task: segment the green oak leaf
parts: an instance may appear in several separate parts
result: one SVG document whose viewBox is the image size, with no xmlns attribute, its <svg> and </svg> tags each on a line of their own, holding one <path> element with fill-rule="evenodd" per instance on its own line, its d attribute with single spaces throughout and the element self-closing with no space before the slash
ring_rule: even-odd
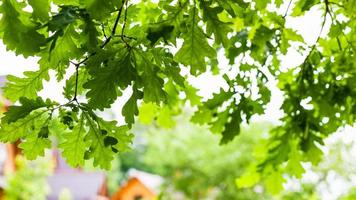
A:
<svg viewBox="0 0 356 200">
<path fill-rule="evenodd" d="M 172 31 L 174 30 L 174 26 L 170 25 L 161 24 L 159 25 L 154 25 L 148 28 L 147 33 L 147 39 L 150 40 L 152 45 L 156 43 L 160 38 L 163 38 L 164 41 L 167 42 L 171 36 Z"/>
<path fill-rule="evenodd" d="M 117 139 L 118 142 L 114 145 L 111 146 L 111 150 L 116 153 L 121 153 L 130 150 L 133 138 L 133 134 L 132 134 L 128 131 L 130 130 L 128 126 L 126 125 L 118 126 L 116 121 L 107 121 L 100 119 L 99 121 L 100 127 L 107 131 L 107 135 Z"/>
<path fill-rule="evenodd" d="M 277 7 L 279 7 L 283 4 L 283 0 L 275 0 L 275 3 Z"/>
<path fill-rule="evenodd" d="M 260 181 L 261 177 L 259 173 L 251 170 L 247 172 L 240 177 L 235 180 L 237 181 L 235 181 L 238 188 L 246 188 L 251 187 L 255 185 Z"/>
<path fill-rule="evenodd" d="M 158 104 L 162 101 L 166 99 L 166 93 L 163 89 L 164 82 L 163 79 L 157 76 L 158 70 L 158 68 L 154 67 L 154 69 L 149 68 L 145 74 L 143 76 L 144 83 L 144 87 L 143 91 L 144 95 L 143 98 L 145 102 L 155 102 Z"/>
<path fill-rule="evenodd" d="M 293 175 L 297 178 L 301 178 L 305 171 L 301 163 L 302 159 L 301 155 L 296 148 L 292 148 L 292 149 L 289 154 L 289 159 L 286 168 L 287 172 Z"/>
<path fill-rule="evenodd" d="M 98 0 L 79 0 L 80 4 L 83 5 L 90 14 L 92 18 L 99 20 L 100 20 L 107 17 L 111 15 L 111 13 L 115 11 L 116 9 L 120 7 L 123 1 L 119 0 L 104 0 L 106 1 Z"/>
<path fill-rule="evenodd" d="M 105 129 L 100 130 L 98 126 L 96 121 L 94 121 L 87 113 L 83 113 L 86 119 L 87 126 L 89 129 L 89 131 L 85 137 L 86 145 L 88 145 L 88 149 L 90 149 L 85 152 L 86 159 L 93 158 L 94 163 L 93 161 L 94 166 L 98 166 L 104 169 L 110 169 L 111 163 L 114 157 L 114 153 L 112 150 L 110 145 L 106 145 L 105 140 L 108 136 L 106 136 L 102 134 L 103 130 L 107 132 L 111 130 L 106 130 Z"/>
<path fill-rule="evenodd" d="M 137 115 L 139 110 L 138 111 L 137 101 L 140 99 L 142 99 L 142 92 L 137 90 L 138 89 L 134 89 L 132 94 L 128 101 L 125 104 L 122 109 L 122 114 L 125 118 L 125 120 L 130 128 L 135 121 L 134 117 Z"/>
<path fill-rule="evenodd" d="M 83 53 L 76 43 L 75 40 L 79 38 L 79 34 L 75 30 L 74 25 L 70 25 L 63 30 L 63 35 L 59 36 L 59 37 L 52 41 L 50 51 L 48 57 L 44 56 L 42 58 L 40 61 L 40 65 L 44 68 L 48 67 L 57 71 L 57 80 L 62 80 L 64 76 L 70 60 L 74 58 L 80 57 Z"/>
<path fill-rule="evenodd" d="M 48 0 L 28 0 L 28 1 L 31 6 L 33 10 L 33 12 L 32 14 L 34 19 L 38 19 L 42 21 L 46 21 L 49 19 L 50 5 L 50 1 Z"/>
<path fill-rule="evenodd" d="M 79 5 L 79 0 L 53 0 L 53 1 L 55 4 L 63 6 L 64 5 L 75 5 L 75 6 Z"/>
<path fill-rule="evenodd" d="M 157 117 L 157 124 L 161 127 L 166 128 L 170 128 L 174 127 L 176 123 L 175 122 L 172 117 L 172 112 L 170 108 L 166 106 L 160 110 L 160 111 Z"/>
<path fill-rule="evenodd" d="M 281 191 L 283 190 L 283 184 L 285 181 L 281 173 L 276 171 L 277 172 L 273 172 L 270 174 L 268 176 L 265 180 L 264 183 L 266 187 L 267 191 L 273 194 L 277 194 Z"/>
<path fill-rule="evenodd" d="M 85 95 L 89 98 L 89 105 L 94 108 L 102 109 L 107 108 L 115 101 L 117 97 L 123 93 L 118 88 L 124 89 L 129 86 L 136 77 L 137 76 L 134 64 L 131 56 L 131 52 L 125 52 L 116 56 L 119 58 L 112 58 L 109 62 L 105 61 L 106 65 L 101 68 L 90 68 L 89 71 L 90 75 L 95 78 L 89 80 L 82 86 L 90 91 Z M 99 63 L 104 62 L 103 57 L 93 57 L 93 59 L 98 59 Z M 107 56 L 104 50 L 102 56 Z M 111 52 L 107 52 L 109 56 L 112 56 Z M 118 77 L 123 77 L 119 80 Z M 96 62 L 95 60 L 92 62 Z"/>
<path fill-rule="evenodd" d="M 197 94 L 199 90 L 194 87 L 190 85 L 188 84 L 190 83 L 185 83 L 185 86 L 184 91 L 186 95 L 186 99 L 189 100 L 191 105 L 193 106 L 197 105 L 201 105 L 202 104 L 201 97 Z"/>
<path fill-rule="evenodd" d="M 231 98 L 234 94 L 234 92 L 228 91 L 226 91 L 221 88 L 220 91 L 220 93 L 215 94 L 212 98 L 208 100 L 204 103 L 204 107 L 211 109 L 215 108 L 219 106 L 223 103 Z"/>
<path fill-rule="evenodd" d="M 14 105 L 9 107 L 8 111 L 5 113 L 3 119 L 2 117 L 2 122 L 9 123 L 7 124 L 14 122 L 25 117 L 33 111 L 43 107 L 48 107 L 52 105 L 53 105 L 49 100 L 45 102 L 42 98 L 38 97 L 35 99 L 30 99 L 23 97 L 21 97 L 20 100 L 21 105 L 20 106 Z"/>
<path fill-rule="evenodd" d="M 96 76 L 95 75 L 93 79 L 91 79 L 83 85 L 85 89 L 88 89 L 89 91 L 86 95 L 89 99 L 89 105 L 92 107 L 100 109 L 108 108 L 116 99 L 117 97 L 122 95 L 122 93 L 119 89 L 117 85 L 117 82 L 116 77 L 110 68 L 111 67 L 106 67 L 102 69 L 97 71 Z"/>
<path fill-rule="evenodd" d="M 63 33 L 63 30 L 69 25 L 73 23 L 77 20 L 79 16 L 78 16 L 76 7 L 70 6 L 63 6 L 58 13 L 54 15 L 46 25 L 47 26 L 49 31 L 56 32 L 59 34 L 59 35 L 54 34 L 54 35 L 49 38 L 50 39 L 54 39 Z"/>
<path fill-rule="evenodd" d="M 143 89 L 143 100 L 146 102 L 154 102 L 158 104 L 162 101 L 166 100 L 167 96 L 166 92 L 164 90 L 164 80 L 161 78 L 160 73 L 163 73 L 160 69 L 153 61 L 152 56 L 150 52 L 146 52 L 135 49 L 134 54 L 135 52 L 135 56 L 134 58 L 136 61 L 137 71 L 141 74 L 140 79 L 141 79 L 140 84 L 142 85 Z"/>
<path fill-rule="evenodd" d="M 39 133 L 42 128 L 42 127 L 46 125 L 50 117 L 47 109 L 38 109 L 33 111 L 25 117 L 17 120 L 17 121 L 9 124 L 5 123 L 1 123 L 0 136 L 0 141 L 5 142 L 14 142 L 22 138 L 32 134 Z"/>
<path fill-rule="evenodd" d="M 228 110 L 223 111 L 225 112 L 221 112 L 217 114 L 216 120 L 210 123 L 211 125 L 210 129 L 213 133 L 217 133 L 219 134 L 223 132 L 227 123 L 229 118 L 229 114 Z"/>
<path fill-rule="evenodd" d="M 212 118 L 212 114 L 211 110 L 203 108 L 204 109 L 199 109 L 199 110 L 195 112 L 191 119 L 191 122 L 201 125 L 203 125 L 208 122 L 210 122 Z"/>
<path fill-rule="evenodd" d="M 78 121 L 75 125 L 72 131 L 63 134 L 63 139 L 59 146 L 62 150 L 62 154 L 63 158 L 65 158 L 68 164 L 73 167 L 83 166 L 84 162 L 84 157 L 87 147 L 87 143 L 85 142 L 85 138 L 87 134 L 87 127 L 85 126 L 86 122 L 84 114 L 81 114 Z"/>
<path fill-rule="evenodd" d="M 201 28 L 197 24 L 198 17 L 194 8 L 190 16 L 191 17 L 191 21 L 188 26 L 189 32 L 184 35 L 184 41 L 183 45 L 175 55 L 175 60 L 187 66 L 191 66 L 190 72 L 194 75 L 201 73 L 206 71 L 206 65 L 205 58 L 216 59 L 216 52 L 208 43 L 206 36 Z"/>
<path fill-rule="evenodd" d="M 354 0 L 348 0 L 350 1 L 345 1 L 344 5 L 345 4 L 347 5 L 345 5 L 347 13 L 347 14 L 353 17 L 355 17 L 356 13 L 355 15 L 356 11 L 356 1 Z"/>
<path fill-rule="evenodd" d="M 203 20 L 206 21 L 207 25 L 207 35 L 211 35 L 213 32 L 215 41 L 217 44 L 221 44 L 226 48 L 230 46 L 230 41 L 228 37 L 228 33 L 232 31 L 231 26 L 230 28 L 231 23 L 223 22 L 219 19 L 218 14 L 225 10 L 221 7 L 213 7 L 215 8 L 209 7 L 206 3 L 202 3 L 203 11 Z"/>
<path fill-rule="evenodd" d="M 321 1 L 319 0 L 298 0 L 296 3 L 296 5 L 293 10 L 292 15 L 293 16 L 295 17 L 298 16 L 302 15 L 303 13 L 309 10 L 311 10 L 309 9 Z"/>
<path fill-rule="evenodd" d="M 269 2 L 270 4 L 270 0 L 257 0 L 255 1 L 256 5 L 256 9 L 261 10 L 261 9 L 265 9 L 267 6 Z"/>
<path fill-rule="evenodd" d="M 19 148 L 21 148 L 23 153 L 26 157 L 27 159 L 32 160 L 36 159 L 39 156 L 44 156 L 45 152 L 45 149 L 50 149 L 52 145 L 50 139 L 48 139 L 49 131 L 48 126 L 45 126 L 41 128 L 41 130 L 37 133 L 33 133 L 29 135 L 27 135 L 25 140 L 20 143 Z M 41 135 L 47 135 L 47 137 L 41 137 Z"/>
<path fill-rule="evenodd" d="M 41 90 L 43 89 L 43 80 L 44 80 L 48 81 L 49 79 L 48 68 L 41 68 L 37 71 L 28 71 L 23 73 L 25 77 L 21 78 L 14 76 L 10 75 L 6 77 L 8 81 L 3 89 L 4 89 L 4 96 L 10 100 L 14 102 L 15 102 L 21 97 L 25 97 L 30 99 L 34 99 L 37 97 L 37 93 Z"/>
<path fill-rule="evenodd" d="M 0 36 L 3 42 L 6 46 L 8 50 L 14 51 L 17 55 L 20 54 L 24 55 L 26 57 L 31 56 L 37 54 L 45 43 L 45 39 L 44 35 L 40 34 L 37 30 L 36 24 L 29 20 L 30 14 L 22 10 L 26 6 L 22 1 L 21 3 L 15 0 L 3 0 L 0 6 L 1 19 L 0 20 Z"/>
<path fill-rule="evenodd" d="M 84 22 L 85 22 L 82 29 L 85 34 L 84 39 L 82 44 L 83 46 L 87 46 L 88 50 L 93 51 L 98 47 L 99 42 L 98 38 L 100 35 L 96 27 L 96 25 L 94 21 L 88 16 L 86 16 Z"/>
<path fill-rule="evenodd" d="M 156 116 L 159 108 L 155 103 L 149 102 L 147 103 L 143 102 L 140 107 L 139 109 L 139 113 L 138 118 L 141 123 L 144 124 L 148 125 L 152 123 L 152 122 Z"/>
<path fill-rule="evenodd" d="M 231 115 L 231 118 L 229 122 L 225 124 L 225 126 L 224 131 L 220 134 L 222 134 L 222 138 L 221 139 L 220 144 L 225 144 L 234 139 L 240 132 L 240 125 L 242 121 L 241 117 L 240 110 L 236 109 Z"/>
<path fill-rule="evenodd" d="M 287 40 L 294 41 L 304 42 L 304 41 L 303 37 L 294 30 L 293 29 L 285 28 L 283 30 L 283 35 Z"/>
</svg>

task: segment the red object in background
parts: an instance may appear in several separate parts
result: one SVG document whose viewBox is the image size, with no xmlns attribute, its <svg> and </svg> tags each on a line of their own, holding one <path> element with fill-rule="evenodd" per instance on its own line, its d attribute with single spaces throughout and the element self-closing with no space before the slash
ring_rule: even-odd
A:
<svg viewBox="0 0 356 200">
<path fill-rule="evenodd" d="M 113 196 L 110 200 L 152 200 L 156 198 L 156 195 L 148 188 L 137 178 L 130 178 L 125 185 L 120 188 Z"/>
</svg>

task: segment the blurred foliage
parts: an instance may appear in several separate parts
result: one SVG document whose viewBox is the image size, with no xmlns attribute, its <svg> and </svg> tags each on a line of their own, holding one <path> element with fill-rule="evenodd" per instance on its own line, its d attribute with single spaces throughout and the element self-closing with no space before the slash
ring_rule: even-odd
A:
<svg viewBox="0 0 356 200">
<path fill-rule="evenodd" d="M 316 186 L 313 184 L 307 183 L 309 184 L 303 184 L 301 185 L 301 189 L 298 191 L 290 191 L 282 192 L 285 194 L 279 195 L 281 196 L 277 199 L 284 200 L 318 200 L 320 199 L 319 196 L 316 191 Z"/>
<path fill-rule="evenodd" d="M 276 81 L 283 94 L 281 125 L 273 129 L 267 143 L 262 145 L 265 151 L 259 159 L 259 163 L 252 167 L 236 183 L 241 188 L 252 187 L 262 179 L 270 192 L 277 193 L 283 189 L 285 172 L 300 179 L 305 171 L 300 163 L 309 161 L 316 165 L 321 161 L 323 155 L 320 149 L 325 138 L 342 126 L 355 124 L 356 118 L 356 81 L 355 64 L 356 28 L 355 24 L 356 0 L 297 0 L 293 1 L 269 0 L 162 0 L 155 1 L 103 0 L 32 0 L 26 1 L 2 0 L 0 6 L 0 37 L 7 49 L 18 55 L 39 57 L 38 71 L 27 71 L 21 76 L 8 76 L 3 94 L 17 105 L 11 106 L 1 122 L 0 141 L 5 142 L 24 140 L 21 146 L 26 157 L 32 159 L 42 155 L 45 149 L 53 147 L 49 136 L 58 136 L 61 132 L 62 139 L 58 147 L 66 160 L 72 167 L 83 166 L 88 159 L 93 165 L 108 170 L 116 154 L 129 150 L 134 136 L 130 130 L 137 116 L 147 122 L 154 120 L 162 127 L 174 127 L 174 116 L 180 113 L 182 106 L 188 103 L 196 110 L 191 122 L 207 125 L 212 132 L 218 134 L 221 145 L 230 142 L 240 133 L 241 124 L 248 123 L 253 115 L 263 115 L 271 98 L 271 88 L 268 84 Z M 289 27 L 289 21 L 305 16 L 311 10 L 319 12 L 320 21 L 314 25 L 320 27 L 319 32 L 310 43 L 294 27 Z M 205 73 L 213 74 L 221 79 L 226 87 L 220 89 L 208 99 L 201 98 L 196 87 L 189 82 L 191 77 L 197 77 Z M 55 71 L 57 81 L 65 83 L 62 93 L 67 102 L 57 102 L 43 99 L 36 94 L 43 89 L 43 82 L 52 79 L 48 71 Z M 120 125 L 115 121 L 105 121 L 97 112 L 111 107 L 117 99 L 126 100 L 121 111 L 126 123 Z M 303 61 L 287 68 L 280 63 L 292 52 L 299 54 Z M 223 65 L 217 53 L 221 53 L 229 63 Z M 129 98 L 123 98 L 123 94 L 129 91 Z"/>
<path fill-rule="evenodd" d="M 16 161 L 16 172 L 10 172 L 6 176 L 7 184 L 5 188 L 5 200 L 47 200 L 46 196 L 49 194 L 50 190 L 49 186 L 47 182 L 47 178 L 52 172 L 54 167 L 52 162 L 50 158 L 46 157 L 40 158 L 33 161 L 29 161 L 21 156 L 17 156 Z"/>
<path fill-rule="evenodd" d="M 6 112 L 7 108 L 6 109 L 7 105 L 8 104 L 10 103 L 6 100 L 5 99 L 1 94 L 0 92 L 0 117 L 3 117 L 4 112 Z"/>
<path fill-rule="evenodd" d="M 352 200 L 356 199 L 356 187 L 354 187 L 350 189 L 347 194 L 343 195 L 340 199 L 341 200 Z"/>
<path fill-rule="evenodd" d="M 355 161 L 352 157 L 355 146 L 353 140 L 345 143 L 345 139 L 338 138 L 339 133 L 327 140 L 327 145 L 323 150 L 325 156 L 317 165 L 313 165 L 309 162 L 303 162 L 300 170 L 307 171 L 306 175 L 297 176 L 291 175 L 291 171 L 284 171 L 278 181 L 279 172 L 270 177 L 265 178 L 253 173 L 262 157 L 266 156 L 268 149 L 264 148 L 268 141 L 268 131 L 272 128 L 271 124 L 262 122 L 251 124 L 242 128 L 241 135 L 231 142 L 225 145 L 219 145 L 215 138 L 219 136 L 211 134 L 206 126 L 191 125 L 186 118 L 180 116 L 177 120 L 177 126 L 172 129 L 163 129 L 156 125 L 146 126 L 139 125 L 134 127 L 134 131 L 137 136 L 134 150 L 120 156 L 118 169 L 112 171 L 121 171 L 120 182 L 127 180 L 125 173 L 131 168 L 137 169 L 164 177 L 165 181 L 161 189 L 160 199 L 174 199 L 183 194 L 184 199 L 244 199 L 248 200 L 259 199 L 298 200 L 321 200 L 329 194 L 330 198 L 337 198 L 346 192 L 334 190 L 335 184 L 341 184 L 347 188 L 354 186 L 350 174 L 356 174 L 356 169 L 353 164 Z M 275 189 L 279 180 L 281 184 L 294 185 L 279 192 L 280 188 Z M 246 185 L 250 184 L 254 187 L 239 187 L 242 181 Z M 353 198 L 351 189 L 349 199 Z M 294 168 L 286 167 L 290 170 L 295 170 L 295 165 Z M 241 181 L 242 177 L 248 177 Z"/>
<path fill-rule="evenodd" d="M 189 124 L 187 117 L 176 119 L 178 125 L 174 128 L 168 130 L 153 126 L 136 126 L 134 130 L 140 139 L 136 142 L 134 151 L 120 155 L 120 170 L 124 172 L 131 168 L 135 168 L 144 171 L 163 176 L 166 182 L 162 188 L 161 198 L 166 199 L 174 199 L 177 192 L 183 193 L 187 199 L 204 199 L 208 198 L 219 199 L 257 199 L 266 198 L 269 196 L 264 190 L 244 189 L 238 189 L 235 183 L 235 179 L 243 173 L 252 162 L 256 162 L 254 155 L 254 147 L 264 140 L 268 131 L 272 125 L 268 123 L 254 123 L 250 126 L 242 129 L 242 134 L 235 140 L 228 144 L 220 146 L 217 140 L 218 135 L 212 135 L 206 127 Z M 264 188 L 260 184 L 259 188 Z"/>
</svg>

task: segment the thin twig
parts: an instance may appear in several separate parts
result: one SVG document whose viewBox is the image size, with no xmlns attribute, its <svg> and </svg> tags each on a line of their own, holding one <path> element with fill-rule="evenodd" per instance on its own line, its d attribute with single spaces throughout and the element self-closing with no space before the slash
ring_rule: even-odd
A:
<svg viewBox="0 0 356 200">
<path fill-rule="evenodd" d="M 315 46 L 316 46 L 318 42 L 321 37 L 321 35 L 325 26 L 327 15 L 330 11 L 329 8 L 328 0 L 323 1 L 325 2 L 325 13 L 324 13 L 322 25 L 319 33 L 313 48 L 315 48 Z"/>
<path fill-rule="evenodd" d="M 325 11 L 323 17 L 323 21 L 317 38 L 314 44 L 312 45 L 310 50 L 301 65 L 301 74 L 303 74 L 305 69 L 305 67 L 307 63 L 307 61 L 312 54 L 316 47 L 321 37 L 321 35 L 323 31 L 326 21 L 327 14 L 329 13 L 328 0 L 326 0 L 324 1 L 325 5 Z M 303 80 L 303 78 L 302 78 L 298 81 L 302 82 Z"/>
<path fill-rule="evenodd" d="M 75 76 L 76 74 L 75 81 L 75 88 L 73 100 L 74 101 L 78 102 L 77 101 L 78 86 L 79 71 L 79 65 L 75 65 L 76 69 Z"/>
<path fill-rule="evenodd" d="M 107 36 L 106 36 L 104 24 L 101 24 L 101 27 L 104 38 L 107 39 Z"/>
<path fill-rule="evenodd" d="M 122 0 L 122 5 L 121 5 L 119 10 L 118 13 L 117 17 L 114 24 L 111 34 L 104 42 L 100 47 L 100 48 L 104 48 L 111 40 L 113 36 L 114 34 L 115 36 L 116 31 L 119 21 L 120 18 L 123 10 L 123 8 L 125 4 L 125 1 L 127 0 Z"/>
<path fill-rule="evenodd" d="M 326 21 L 327 15 L 330 12 L 329 7 L 328 0 L 326 0 L 324 1 L 325 5 L 325 11 L 323 16 L 323 20 L 319 33 L 315 42 L 312 46 L 311 49 L 305 59 L 303 63 L 307 62 L 306 61 L 309 57 L 316 47 L 321 37 L 321 35 L 324 29 Z"/>
<path fill-rule="evenodd" d="M 284 15 L 283 16 L 284 19 L 287 15 L 289 11 L 291 4 L 293 0 L 290 0 L 288 4 L 287 8 Z"/>
<path fill-rule="evenodd" d="M 124 21 L 123 24 L 121 34 L 121 40 L 125 43 L 126 47 L 130 48 L 130 46 L 125 39 L 124 35 L 124 31 L 126 26 L 127 20 L 127 16 L 128 4 L 128 0 L 126 0 L 125 5 Z M 124 3 L 125 0 L 123 0 Z"/>
<path fill-rule="evenodd" d="M 122 37 L 133 40 L 137 40 L 137 38 L 135 37 L 124 35 L 120 35 L 122 34 L 118 35 L 117 34 L 112 37 L 120 37 L 121 38 Z"/>
<path fill-rule="evenodd" d="M 72 101 L 76 101 L 78 103 L 77 99 L 78 85 L 79 69 L 80 65 L 84 64 L 89 58 L 97 54 L 97 51 L 90 53 L 89 55 L 79 62 L 77 63 L 70 61 L 74 66 L 75 64 L 76 70 L 75 89 L 74 96 Z M 99 46 L 101 50 L 102 49 L 109 43 L 115 34 L 123 9 L 124 5 L 126 0 L 122 0 L 122 4 L 119 9 L 117 17 L 116 17 L 114 25 L 110 36 L 106 38 L 106 40 Z M 104 35 L 105 37 L 105 32 Z"/>
<path fill-rule="evenodd" d="M 114 35 L 115 35 L 116 31 L 122 12 L 125 1 L 126 0 L 122 0 L 122 4 L 119 9 L 117 17 L 116 17 L 114 25 L 110 36 L 106 38 L 106 40 L 99 46 L 101 50 L 102 49 L 110 42 Z M 75 65 L 79 65 L 79 66 L 86 62 L 89 58 L 95 55 L 96 55 L 97 51 L 93 52 L 86 57 L 84 59 L 77 63 L 72 63 Z"/>
</svg>

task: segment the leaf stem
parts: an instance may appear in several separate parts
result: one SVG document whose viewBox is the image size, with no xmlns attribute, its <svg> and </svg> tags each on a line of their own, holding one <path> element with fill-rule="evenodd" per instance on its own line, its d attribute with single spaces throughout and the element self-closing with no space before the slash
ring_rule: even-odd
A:
<svg viewBox="0 0 356 200">
<path fill-rule="evenodd" d="M 73 101 L 77 101 L 78 86 L 79 71 L 79 65 L 75 65 L 76 69 L 76 73 L 75 71 L 76 75 L 75 80 L 75 89 L 74 94 Z"/>
</svg>

